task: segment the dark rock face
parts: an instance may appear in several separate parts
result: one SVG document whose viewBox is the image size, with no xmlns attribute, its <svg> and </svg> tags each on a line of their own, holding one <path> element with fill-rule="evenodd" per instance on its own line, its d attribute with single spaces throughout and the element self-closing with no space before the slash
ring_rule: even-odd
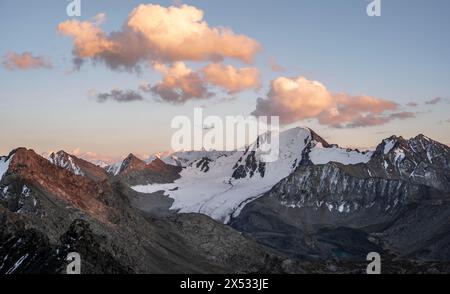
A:
<svg viewBox="0 0 450 294">
<path fill-rule="evenodd" d="M 256 151 L 250 151 L 247 149 L 239 160 L 237 164 L 235 165 L 233 175 L 232 173 L 232 178 L 237 179 L 246 178 L 247 176 L 251 178 L 258 172 L 262 178 L 265 174 L 265 162 L 256 159 Z"/>
<path fill-rule="evenodd" d="M 195 167 L 206 173 L 207 172 L 208 172 L 210 168 L 209 165 L 212 161 L 212 160 L 206 157 L 203 157 L 203 158 L 193 163 L 197 166 Z"/>
<path fill-rule="evenodd" d="M 448 272 L 448 268 L 440 266 L 450 262 L 449 248 L 450 218 L 450 148 L 421 135 L 409 140 L 398 137 L 392 137 L 385 140 L 380 144 L 367 164 L 346 165 L 332 162 L 322 165 L 314 165 L 308 158 L 308 145 L 305 149 L 302 161 L 291 175 L 281 181 L 262 197 L 248 204 L 242 211 L 240 215 L 232 220 L 230 225 L 260 243 L 282 254 L 302 260 L 323 260 L 336 259 L 345 262 L 353 260 L 364 260 L 367 253 L 373 251 L 404 260 L 405 272 L 428 271 L 412 265 L 418 260 L 428 260 L 433 266 L 434 270 Z"/>
<path fill-rule="evenodd" d="M 402 179 L 406 181 L 430 186 L 443 191 L 450 192 L 450 148 L 447 146 L 432 140 L 422 135 L 419 135 L 411 139 L 406 140 L 401 137 L 391 137 L 383 141 L 377 148 L 374 155 L 368 165 L 368 169 L 373 177 L 394 178 Z"/>
</svg>

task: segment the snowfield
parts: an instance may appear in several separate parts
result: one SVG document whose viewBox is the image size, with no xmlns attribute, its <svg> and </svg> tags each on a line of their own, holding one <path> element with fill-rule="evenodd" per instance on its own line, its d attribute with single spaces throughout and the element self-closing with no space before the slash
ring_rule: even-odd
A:
<svg viewBox="0 0 450 294">
<path fill-rule="evenodd" d="M 206 172 L 201 170 L 196 164 L 200 157 L 198 153 L 190 153 L 187 158 L 192 159 L 189 165 L 183 169 L 178 180 L 173 183 L 167 184 L 141 185 L 132 187 L 135 191 L 143 193 L 152 193 L 164 190 L 164 194 L 174 200 L 171 209 L 176 210 L 180 213 L 200 213 L 205 214 L 223 223 L 228 223 L 232 217 L 237 217 L 245 205 L 261 196 L 281 180 L 293 172 L 302 160 L 302 153 L 309 145 L 309 158 L 315 164 L 323 164 L 334 161 L 344 164 L 355 164 L 369 161 L 373 152 L 360 152 L 336 147 L 324 148 L 321 143 L 312 140 L 312 135 L 309 129 L 293 128 L 279 134 L 280 153 L 276 161 L 265 163 L 265 170 L 262 175 L 257 169 L 253 174 L 248 173 L 245 177 L 236 179 L 232 175 L 238 165 L 245 165 L 247 157 L 251 156 L 251 152 L 240 151 L 225 153 L 214 152 L 211 159 L 208 153 L 201 153 L 201 157 L 207 157 L 212 160 L 209 164 L 209 168 Z M 255 141 L 248 150 L 254 150 L 257 162 L 262 153 Z M 259 137 L 261 142 L 265 140 L 267 133 Z"/>
<path fill-rule="evenodd" d="M 8 159 L 5 157 L 0 157 L 0 180 L 2 179 L 4 174 L 8 171 L 9 167 L 9 163 L 10 163 L 14 155 Z"/>
<path fill-rule="evenodd" d="M 319 143 L 309 152 L 310 160 L 315 164 L 325 164 L 329 162 L 338 162 L 346 165 L 362 163 L 367 163 L 371 158 L 374 152 L 368 151 L 364 152 L 360 152 L 353 150 L 349 150 L 337 147 L 327 148 L 323 148 L 321 143 Z"/>
</svg>

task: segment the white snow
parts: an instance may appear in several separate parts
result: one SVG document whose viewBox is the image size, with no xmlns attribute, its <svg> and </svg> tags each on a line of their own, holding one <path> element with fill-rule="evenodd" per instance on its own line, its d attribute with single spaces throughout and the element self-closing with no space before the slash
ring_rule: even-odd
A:
<svg viewBox="0 0 450 294">
<path fill-rule="evenodd" d="M 150 163 L 154 161 L 156 159 L 160 159 L 164 161 L 165 158 L 170 158 L 172 154 L 172 152 L 170 151 L 165 151 L 163 152 L 158 152 L 151 155 L 150 156 L 149 158 L 145 160 L 146 163 Z"/>
<path fill-rule="evenodd" d="M 165 191 L 165 195 L 175 199 L 171 209 L 177 210 L 182 213 L 188 213 L 193 212 L 206 214 L 219 221 L 227 223 L 235 212 L 238 213 L 249 199 L 255 199 L 271 188 L 282 179 L 290 174 L 296 168 L 295 163 L 301 162 L 301 154 L 305 146 L 306 139 L 310 137 L 310 131 L 306 129 L 296 128 L 280 133 L 280 151 L 279 158 L 275 161 L 266 163 L 264 178 L 256 171 L 253 177 L 248 176 L 242 179 L 236 179 L 232 178 L 234 167 L 242 156 L 243 160 L 239 163 L 244 165 L 247 154 L 242 151 L 237 151 L 227 156 L 221 155 L 209 164 L 210 168 L 206 173 L 196 168 L 195 164 L 187 167 L 181 172 L 181 178 L 170 184 L 162 184 L 138 186 L 132 187 L 136 191 L 144 193 L 152 193 L 158 191 Z M 261 154 L 259 149 L 255 148 L 256 158 Z M 249 147 L 251 151 L 256 143 Z"/>
<path fill-rule="evenodd" d="M 104 169 L 110 165 L 106 162 L 102 160 L 97 160 L 95 161 L 91 162 L 95 165 Z"/>
<path fill-rule="evenodd" d="M 394 161 L 398 163 L 399 162 L 400 162 L 405 158 L 405 154 L 403 150 L 399 148 L 396 148 L 394 151 Z"/>
<path fill-rule="evenodd" d="M 427 158 L 430 163 L 433 164 L 432 159 L 432 157 L 428 149 L 427 151 Z"/>
<path fill-rule="evenodd" d="M 372 151 L 360 152 L 343 148 L 336 147 L 328 148 L 324 148 L 321 143 L 317 143 L 314 147 L 309 154 L 310 160 L 315 164 L 325 164 L 331 162 L 338 162 L 347 165 L 362 163 L 366 163 L 370 160 L 373 153 Z"/>
<path fill-rule="evenodd" d="M 107 167 L 106 170 L 109 173 L 116 176 L 117 175 L 119 174 L 121 166 L 122 166 L 123 161 L 119 161 Z"/>
<path fill-rule="evenodd" d="M 384 141 L 385 145 L 384 146 L 384 155 L 385 155 L 391 151 L 395 144 L 396 143 L 395 140 L 387 139 L 385 140 Z"/>
<path fill-rule="evenodd" d="M 8 171 L 9 167 L 9 165 L 11 161 L 14 156 L 13 154 L 9 159 L 6 159 L 6 157 L 0 157 L 0 181 L 3 178 L 4 174 Z"/>
</svg>

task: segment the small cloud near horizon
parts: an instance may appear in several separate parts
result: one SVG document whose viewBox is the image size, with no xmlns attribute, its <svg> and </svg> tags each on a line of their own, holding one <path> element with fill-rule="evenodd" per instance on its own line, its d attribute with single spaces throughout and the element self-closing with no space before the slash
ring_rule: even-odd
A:
<svg viewBox="0 0 450 294">
<path fill-rule="evenodd" d="M 11 71 L 16 70 L 26 70 L 43 68 L 44 69 L 48 69 L 52 68 L 52 64 L 50 60 L 46 57 L 42 56 L 34 56 L 30 51 L 26 51 L 21 53 L 10 52 L 4 55 L 2 64 L 6 69 Z"/>
<path fill-rule="evenodd" d="M 137 92 L 133 90 L 123 90 L 113 89 L 111 92 L 107 93 L 100 93 L 96 94 L 96 101 L 100 103 L 103 103 L 109 100 L 123 103 L 130 102 L 141 101 L 145 100 L 144 97 Z"/>
<path fill-rule="evenodd" d="M 424 103 L 427 105 L 435 105 L 439 103 L 443 102 L 443 98 L 441 97 L 436 97 L 434 98 L 429 100 Z"/>
</svg>

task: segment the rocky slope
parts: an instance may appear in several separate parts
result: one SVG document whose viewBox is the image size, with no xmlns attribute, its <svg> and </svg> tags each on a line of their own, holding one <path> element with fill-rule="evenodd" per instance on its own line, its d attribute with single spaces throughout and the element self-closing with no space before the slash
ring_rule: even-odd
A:
<svg viewBox="0 0 450 294">
<path fill-rule="evenodd" d="M 68 252 L 73 251 L 79 252 L 82 257 L 82 272 L 87 273 L 217 273 L 269 271 L 277 272 L 282 271 L 280 266 L 284 259 L 269 253 L 255 242 L 248 240 L 232 229 L 201 215 L 177 215 L 161 218 L 138 210 L 132 206 L 122 182 L 106 181 L 98 182 L 54 164 L 38 155 L 31 150 L 21 148 L 12 152 L 8 157 L 10 161 L 7 168 L 0 181 L 0 273 L 64 272 L 66 263 L 65 258 Z"/>
<path fill-rule="evenodd" d="M 95 181 L 103 181 L 108 179 L 108 174 L 105 170 L 94 164 L 87 161 L 71 155 L 64 151 L 60 151 L 56 153 L 51 153 L 48 159 L 52 163 L 66 169 L 77 175 L 85 176 Z"/>
<path fill-rule="evenodd" d="M 160 183 L 169 183 L 179 178 L 179 174 L 181 170 L 181 167 L 167 164 L 158 158 L 155 159 L 148 163 L 138 158 L 132 154 L 129 154 L 124 160 L 111 166 L 105 167 L 109 174 L 113 175 L 115 179 L 123 182 L 130 186 Z"/>
<path fill-rule="evenodd" d="M 231 225 L 259 242 L 287 255 L 305 258 L 364 258 L 364 253 L 375 250 L 389 252 L 397 256 L 416 259 L 421 258 L 437 261 L 450 260 L 449 241 L 450 226 L 448 220 L 450 212 L 450 192 L 448 188 L 450 171 L 450 148 L 424 136 L 420 135 L 408 140 L 398 137 L 392 137 L 383 141 L 376 149 L 367 162 L 347 165 L 336 162 L 330 162 L 323 164 L 315 164 L 308 159 L 291 174 L 276 185 L 262 197 L 246 205 L 240 214 L 232 220 Z"/>
</svg>

